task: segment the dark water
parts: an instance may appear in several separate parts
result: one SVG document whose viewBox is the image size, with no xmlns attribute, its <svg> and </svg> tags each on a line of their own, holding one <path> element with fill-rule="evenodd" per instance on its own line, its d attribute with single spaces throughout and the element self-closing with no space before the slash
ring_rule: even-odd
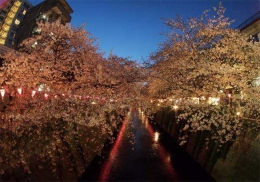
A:
<svg viewBox="0 0 260 182">
<path fill-rule="evenodd" d="M 171 141 L 169 136 L 158 129 L 155 124 L 149 123 L 141 114 L 134 110 L 132 110 L 122 125 L 115 141 L 112 145 L 107 144 L 101 156 L 96 157 L 84 174 L 81 177 L 80 181 L 214 181 L 196 162 L 175 143 Z"/>
</svg>

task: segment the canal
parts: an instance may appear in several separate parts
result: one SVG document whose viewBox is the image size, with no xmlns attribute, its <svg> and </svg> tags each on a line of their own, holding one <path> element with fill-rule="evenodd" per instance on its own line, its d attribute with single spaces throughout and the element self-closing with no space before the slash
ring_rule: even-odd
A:
<svg viewBox="0 0 260 182">
<path fill-rule="evenodd" d="M 89 166 L 79 181 L 156 181 L 214 181 L 201 166 L 197 163 L 165 133 L 156 126 L 156 124 L 150 123 L 141 113 L 134 109 L 132 109 L 128 115 L 120 128 L 113 144 L 107 143 L 104 148 L 101 155 L 96 157 L 92 163 Z"/>
</svg>

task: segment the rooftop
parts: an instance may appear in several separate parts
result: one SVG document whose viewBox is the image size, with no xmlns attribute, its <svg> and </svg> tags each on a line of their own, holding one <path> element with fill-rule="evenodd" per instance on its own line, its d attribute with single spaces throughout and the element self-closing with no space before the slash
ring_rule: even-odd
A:
<svg viewBox="0 0 260 182">
<path fill-rule="evenodd" d="M 238 30 L 242 31 L 259 20 L 260 18 L 260 11 L 258 11 L 258 12 L 249 18 L 238 26 L 236 29 L 240 29 Z"/>
</svg>

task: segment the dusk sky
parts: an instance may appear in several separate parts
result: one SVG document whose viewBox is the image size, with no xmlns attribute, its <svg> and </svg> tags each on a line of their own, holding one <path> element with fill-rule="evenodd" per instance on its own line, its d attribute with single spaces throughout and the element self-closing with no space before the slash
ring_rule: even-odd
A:
<svg viewBox="0 0 260 182">
<path fill-rule="evenodd" d="M 202 14 L 204 10 L 208 9 L 212 10 L 212 7 L 217 7 L 219 3 L 219 0 L 67 0 L 74 11 L 71 24 L 76 27 L 86 23 L 85 29 L 91 33 L 94 37 L 98 39 L 101 51 L 106 53 L 106 56 L 112 49 L 114 54 L 124 57 L 128 57 L 133 60 L 141 61 L 142 58 L 147 59 L 152 52 L 157 50 L 159 44 L 163 41 L 164 37 L 159 34 L 167 30 L 167 26 L 164 25 L 161 18 L 176 18 L 176 14 L 184 18 L 191 17 L 198 17 Z M 223 0 L 221 1 L 226 10 L 225 16 L 235 21 L 231 26 L 233 29 L 260 10 L 260 0 Z M 33 4 L 42 2 L 40 0 L 30 0 Z"/>
</svg>

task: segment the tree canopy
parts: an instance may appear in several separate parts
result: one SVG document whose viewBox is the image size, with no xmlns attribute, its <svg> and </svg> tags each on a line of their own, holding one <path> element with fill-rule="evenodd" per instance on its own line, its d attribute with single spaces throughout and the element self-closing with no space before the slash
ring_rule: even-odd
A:
<svg viewBox="0 0 260 182">
<path fill-rule="evenodd" d="M 37 26 L 37 33 L 33 36 L 25 40 L 19 47 L 19 51 L 8 52 L 4 57 L 3 67 L 1 67 L 2 76 L 0 81 L 7 95 L 13 98 L 2 113 L 2 117 L 6 120 L 11 120 L 27 122 L 28 120 L 36 122 L 41 122 L 47 120 L 63 118 L 63 120 L 77 122 L 86 125 L 100 124 L 105 117 L 104 113 L 119 109 L 127 105 L 126 101 L 133 100 L 138 92 L 136 85 L 143 79 L 140 68 L 134 61 L 111 54 L 108 58 L 104 58 L 97 45 L 94 38 L 82 27 L 74 28 L 68 25 L 65 26 L 58 23 L 39 22 Z"/>
<path fill-rule="evenodd" d="M 167 34 L 167 40 L 161 45 L 157 51 L 152 54 L 147 67 L 150 71 L 149 83 L 148 90 L 152 99 L 156 99 L 157 102 L 152 102 L 154 108 L 158 102 L 162 106 L 171 106 L 176 105 L 184 112 L 179 117 L 188 121 L 185 129 L 192 131 L 205 130 L 212 131 L 212 137 L 220 139 L 223 142 L 229 141 L 239 134 L 242 127 L 241 122 L 250 121 L 255 124 L 259 125 L 259 85 L 256 83 L 260 73 L 260 50 L 259 43 L 252 43 L 240 31 L 228 28 L 231 22 L 224 16 L 225 8 L 220 4 L 218 8 L 214 8 L 214 12 L 209 16 L 206 10 L 201 17 L 184 20 L 179 16 L 175 19 L 165 20 L 166 25 L 172 30 Z"/>
</svg>

